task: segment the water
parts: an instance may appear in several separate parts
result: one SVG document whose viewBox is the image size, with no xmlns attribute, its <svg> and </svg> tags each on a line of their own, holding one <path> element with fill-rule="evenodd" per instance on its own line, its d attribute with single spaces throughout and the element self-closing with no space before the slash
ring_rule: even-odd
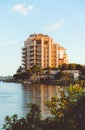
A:
<svg viewBox="0 0 85 130">
<path fill-rule="evenodd" d="M 12 116 L 14 114 L 18 114 L 19 119 L 20 118 L 26 115 L 28 111 L 28 109 L 27 104 L 31 102 L 39 104 L 42 112 L 42 115 L 45 116 L 48 112 L 48 110 L 46 106 L 45 107 L 45 102 L 48 100 L 50 100 L 52 96 L 56 94 L 59 90 L 58 86 L 46 85 L 29 85 L 25 86 L 21 84 L 17 83 L 6 83 L 0 82 L 0 130 L 2 130 L 2 125 L 3 127 L 4 120 L 7 115 L 10 116 Z"/>
</svg>

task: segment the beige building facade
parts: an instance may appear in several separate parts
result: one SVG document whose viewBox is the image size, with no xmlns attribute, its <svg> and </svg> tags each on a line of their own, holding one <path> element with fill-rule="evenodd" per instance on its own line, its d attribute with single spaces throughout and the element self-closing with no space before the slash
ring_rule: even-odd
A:
<svg viewBox="0 0 85 130">
<path fill-rule="evenodd" d="M 27 70 L 34 66 L 35 65 L 42 68 L 46 68 L 49 67 L 54 68 L 58 68 L 58 66 L 64 64 L 64 63 L 68 64 L 68 55 L 66 53 L 66 49 L 63 47 L 62 47 L 58 44 L 54 42 L 52 38 L 47 35 L 41 34 L 33 34 L 31 35 L 30 35 L 28 39 L 24 42 L 24 47 L 22 49 L 22 62 L 24 63 L 22 63 L 25 69 L 26 70 Z"/>
</svg>

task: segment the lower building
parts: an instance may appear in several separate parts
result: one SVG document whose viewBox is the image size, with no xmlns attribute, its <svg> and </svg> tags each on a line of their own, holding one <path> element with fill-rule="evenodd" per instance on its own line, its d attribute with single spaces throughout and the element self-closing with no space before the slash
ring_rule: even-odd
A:
<svg viewBox="0 0 85 130">
<path fill-rule="evenodd" d="M 28 39 L 24 42 L 24 47 L 22 49 L 22 59 L 23 63 L 22 63 L 26 71 L 27 70 L 31 68 L 31 67 L 36 66 L 43 68 L 51 67 L 52 68 L 58 68 L 59 66 L 60 65 L 65 64 L 63 63 L 68 64 L 68 55 L 66 53 L 66 49 L 59 44 L 55 43 L 52 38 L 47 35 L 41 34 L 37 34 L 33 33 L 35 34 L 30 35 Z"/>
</svg>

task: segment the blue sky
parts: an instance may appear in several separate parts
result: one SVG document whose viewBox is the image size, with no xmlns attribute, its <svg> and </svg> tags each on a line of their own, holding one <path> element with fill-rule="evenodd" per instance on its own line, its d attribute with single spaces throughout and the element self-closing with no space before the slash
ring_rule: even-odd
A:
<svg viewBox="0 0 85 130">
<path fill-rule="evenodd" d="M 67 49 L 67 53 L 69 57 L 69 63 L 72 63 L 85 64 L 85 0 L 3 0 L 1 1 L 0 2 L 0 75 L 13 75 L 21 64 L 21 49 L 24 45 L 24 41 L 29 37 L 29 35 L 35 32 L 38 33 L 43 33 L 48 35 L 52 37 L 56 43 L 60 43 L 59 44 Z"/>
</svg>

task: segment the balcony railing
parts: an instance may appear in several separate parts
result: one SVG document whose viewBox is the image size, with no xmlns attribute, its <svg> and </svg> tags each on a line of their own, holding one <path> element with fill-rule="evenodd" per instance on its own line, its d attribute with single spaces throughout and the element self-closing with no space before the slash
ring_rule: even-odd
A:
<svg viewBox="0 0 85 130">
<path fill-rule="evenodd" d="M 23 47 L 22 50 L 26 50 L 26 47 Z"/>
<path fill-rule="evenodd" d="M 26 55 L 22 55 L 22 58 L 26 59 L 24 58 L 28 57 Z"/>
<path fill-rule="evenodd" d="M 22 62 L 26 63 L 26 59 L 22 59 Z"/>
<path fill-rule="evenodd" d="M 28 65 L 26 63 L 22 63 L 23 67 L 24 66 Z"/>
<path fill-rule="evenodd" d="M 22 51 L 22 54 L 26 54 L 26 51 Z"/>
</svg>

